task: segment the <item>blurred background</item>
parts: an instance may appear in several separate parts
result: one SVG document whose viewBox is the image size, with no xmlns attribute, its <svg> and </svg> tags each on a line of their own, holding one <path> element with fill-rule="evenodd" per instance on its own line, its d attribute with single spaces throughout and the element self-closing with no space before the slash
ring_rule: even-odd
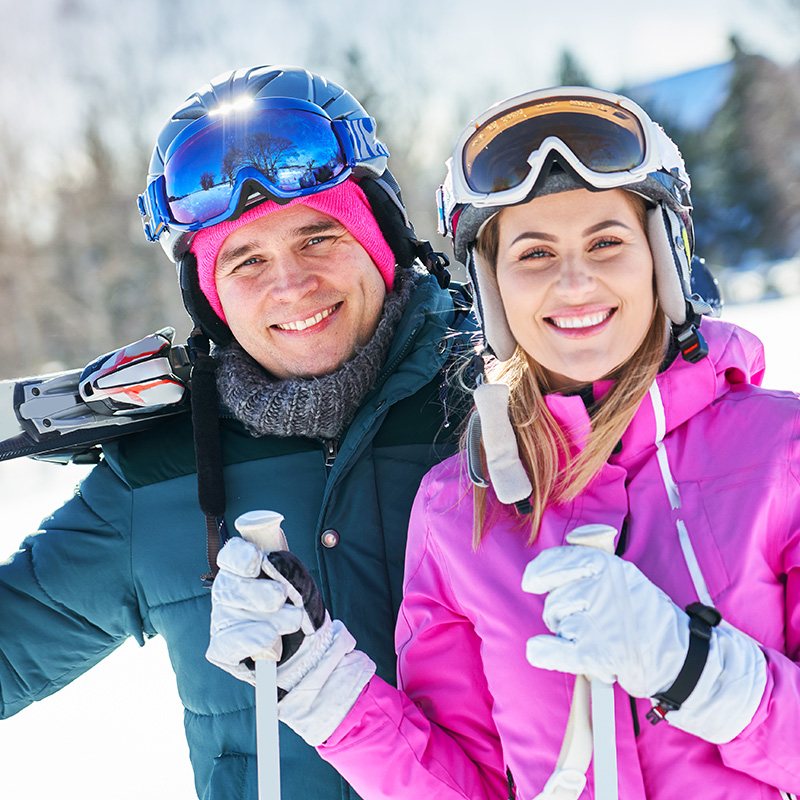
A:
<svg viewBox="0 0 800 800">
<path fill-rule="evenodd" d="M 126 0 L 0 0 L 3 24 L 0 58 L 0 376 L 9 377 L 86 364 L 96 356 L 171 324 L 185 337 L 189 322 L 180 304 L 173 267 L 159 246 L 145 242 L 136 205 L 157 133 L 172 110 L 211 77 L 236 67 L 269 63 L 298 64 L 321 73 L 350 89 L 375 117 L 418 232 L 450 255 L 449 245 L 436 234 L 433 196 L 458 131 L 491 103 L 533 88 L 578 82 L 628 93 L 660 121 L 684 152 L 692 179 L 698 249 L 720 280 L 727 302 L 724 317 L 746 324 L 767 342 L 769 385 L 800 390 L 800 365 L 792 336 L 800 309 L 800 0 L 673 0 L 669 3 L 578 0 L 437 0 Z M 167 797 L 190 800 L 194 795 L 179 705 L 164 643 L 156 638 L 141 650 L 132 641 L 57 695 L 0 724 L 0 794 L 5 798 Z M 85 469 L 21 460 L 0 464 L 1 557 L 71 492 Z"/>
<path fill-rule="evenodd" d="M 555 84 L 584 83 L 629 93 L 660 121 L 684 152 L 694 184 L 698 250 L 720 277 L 730 302 L 800 291 L 800 64 L 800 0 L 679 0 L 663 5 L 629 0 L 541 2 L 537 0 L 388 0 L 366 3 L 361 0 L 134 0 L 120 4 L 96 0 L 0 0 L 4 30 L 0 61 L 0 292 L 5 304 L 0 319 L 0 375 L 28 374 L 56 364 L 79 367 L 95 356 L 169 324 L 188 334 L 171 267 L 159 246 L 145 242 L 135 200 L 142 190 L 155 137 L 167 117 L 188 95 L 218 73 L 252 64 L 285 63 L 305 65 L 348 87 L 378 120 L 378 132 L 391 151 L 390 167 L 399 180 L 418 232 L 449 253 L 448 244 L 437 236 L 433 196 L 458 131 L 491 103 L 527 90 Z"/>
</svg>

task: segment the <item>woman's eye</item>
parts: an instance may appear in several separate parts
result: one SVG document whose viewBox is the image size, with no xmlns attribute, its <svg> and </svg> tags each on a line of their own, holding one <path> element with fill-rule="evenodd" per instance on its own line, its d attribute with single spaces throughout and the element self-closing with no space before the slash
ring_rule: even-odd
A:
<svg viewBox="0 0 800 800">
<path fill-rule="evenodd" d="M 621 244 L 621 240 L 614 238 L 610 237 L 606 237 L 597 241 L 593 243 L 591 249 L 602 249 Z"/>
<path fill-rule="evenodd" d="M 549 255 L 549 251 L 543 248 L 532 248 L 525 251 L 519 256 L 520 260 L 531 260 L 540 259 L 545 257 Z"/>
</svg>

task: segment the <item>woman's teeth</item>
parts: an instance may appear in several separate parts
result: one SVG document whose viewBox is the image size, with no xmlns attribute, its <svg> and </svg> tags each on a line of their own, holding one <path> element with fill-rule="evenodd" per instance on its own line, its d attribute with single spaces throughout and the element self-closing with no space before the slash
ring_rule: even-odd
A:
<svg viewBox="0 0 800 800">
<path fill-rule="evenodd" d="M 607 311 L 599 313 L 583 316 L 561 317 L 554 317 L 550 320 L 556 327 L 566 329 L 575 329 L 592 327 L 601 323 L 611 315 L 611 311 Z"/>
</svg>

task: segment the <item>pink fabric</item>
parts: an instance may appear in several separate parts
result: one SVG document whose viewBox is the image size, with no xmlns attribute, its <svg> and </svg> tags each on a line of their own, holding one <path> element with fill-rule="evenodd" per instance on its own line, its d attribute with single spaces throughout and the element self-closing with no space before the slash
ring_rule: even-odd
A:
<svg viewBox="0 0 800 800">
<path fill-rule="evenodd" d="M 286 205 L 267 200 L 234 220 L 222 222 L 215 226 L 198 231 L 194 236 L 190 249 L 197 257 L 200 288 L 215 312 L 223 321 L 227 322 L 217 293 L 214 275 L 217 256 L 225 240 L 234 230 L 272 212 L 300 204 L 327 214 L 342 223 L 369 254 L 383 278 L 389 292 L 393 287 L 395 260 L 394 254 L 384 239 L 364 193 L 356 183 L 348 179 L 341 184 L 316 194 L 292 199 Z"/>
<path fill-rule="evenodd" d="M 682 607 L 698 599 L 679 542 L 672 510 L 655 452 L 656 414 L 648 395 L 622 439 L 622 447 L 583 494 L 571 502 L 548 510 L 534 546 L 505 507 L 477 552 L 471 548 L 472 506 L 463 462 L 455 456 L 432 470 L 424 479 L 412 510 L 406 560 L 405 590 L 396 632 L 399 691 L 375 677 L 339 728 L 319 750 L 365 798 L 506 798 L 506 766 L 516 779 L 518 798 L 535 798 L 554 769 L 567 722 L 574 676 L 535 669 L 525 659 L 525 641 L 532 635 L 548 632 L 541 618 L 544 597 L 523 593 L 520 584 L 525 565 L 544 548 L 564 544 L 566 533 L 581 524 L 599 522 L 628 528 L 625 556 Z M 704 800 L 780 799 L 779 790 L 800 794 L 800 486 L 800 402 L 794 393 L 763 390 L 753 385 L 763 374 L 763 352 L 755 337 L 725 322 L 703 321 L 711 356 L 694 366 L 679 358 L 657 381 L 666 411 L 665 447 L 682 502 L 681 512 L 708 590 L 727 623 L 756 639 L 768 661 L 767 689 L 753 720 L 736 739 L 716 746 L 662 723 L 654 727 L 645 720 L 650 701 L 637 700 L 640 734 L 635 737 L 629 698 L 615 685 L 620 795 L 628 800 L 671 800 L 703 796 Z M 579 431 L 588 420 L 581 398 L 553 396 L 548 403 L 564 426 Z M 595 797 L 591 769 L 582 799 Z"/>
</svg>

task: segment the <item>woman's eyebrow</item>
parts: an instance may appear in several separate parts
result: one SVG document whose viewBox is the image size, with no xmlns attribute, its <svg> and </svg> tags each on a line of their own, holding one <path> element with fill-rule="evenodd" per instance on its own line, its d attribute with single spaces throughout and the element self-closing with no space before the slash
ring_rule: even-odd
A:
<svg viewBox="0 0 800 800">
<path fill-rule="evenodd" d="M 617 226 L 622 227 L 628 230 L 632 230 L 628 225 L 618 220 L 612 219 L 603 221 L 591 226 L 582 232 L 584 236 L 590 235 L 598 232 L 608 227 L 613 227 Z"/>
<path fill-rule="evenodd" d="M 551 242 L 557 241 L 557 237 L 551 235 L 543 232 L 531 231 L 525 231 L 518 235 L 510 244 L 512 245 L 516 244 L 519 240 L 530 239 L 541 240 Z"/>
</svg>

